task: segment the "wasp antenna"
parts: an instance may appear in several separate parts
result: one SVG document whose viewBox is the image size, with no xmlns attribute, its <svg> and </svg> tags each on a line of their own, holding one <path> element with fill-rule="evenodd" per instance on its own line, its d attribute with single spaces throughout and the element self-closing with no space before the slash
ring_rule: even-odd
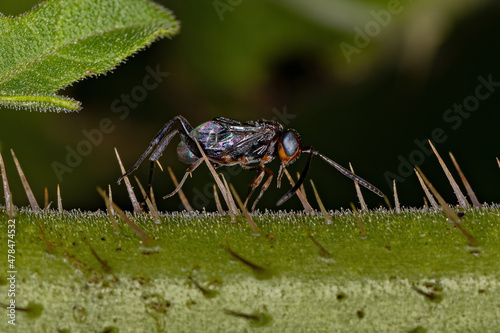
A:
<svg viewBox="0 0 500 333">
<path fill-rule="evenodd" d="M 299 179 L 291 189 L 277 202 L 277 206 L 281 205 L 285 202 L 292 196 L 295 194 L 295 193 L 300 187 L 304 181 L 308 172 L 311 161 L 313 155 L 313 151 L 311 147 L 308 151 L 302 151 L 305 152 L 309 152 L 310 154 L 305 167 Z"/>
<path fill-rule="evenodd" d="M 308 152 L 312 154 L 312 155 L 316 155 L 322 158 L 326 162 L 335 168 L 341 173 L 345 176 L 357 182 L 364 187 L 381 197 L 385 196 L 383 192 L 373 185 L 364 179 L 354 174 L 348 170 L 319 152 L 314 150 L 311 148 L 309 149 L 303 150 L 303 152 Z"/>
</svg>

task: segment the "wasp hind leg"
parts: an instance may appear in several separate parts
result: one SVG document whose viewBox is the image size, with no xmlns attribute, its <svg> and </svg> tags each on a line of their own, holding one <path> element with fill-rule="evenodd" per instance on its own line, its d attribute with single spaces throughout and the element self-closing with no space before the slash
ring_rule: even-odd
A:
<svg viewBox="0 0 500 333">
<path fill-rule="evenodd" d="M 181 116 L 176 116 L 167 123 L 156 135 L 151 142 L 149 146 L 132 168 L 131 168 L 117 180 L 120 185 L 121 180 L 135 171 L 146 158 L 151 154 L 149 158 L 150 162 L 150 172 L 147 190 L 147 196 L 150 197 L 153 176 L 155 163 L 160 157 L 172 139 L 176 134 L 180 134 L 182 140 L 191 148 L 194 144 L 194 140 L 189 136 L 193 128 L 185 118 Z M 172 126 L 177 121 L 179 121 L 181 125 L 181 131 L 176 129 L 171 131 Z"/>
</svg>

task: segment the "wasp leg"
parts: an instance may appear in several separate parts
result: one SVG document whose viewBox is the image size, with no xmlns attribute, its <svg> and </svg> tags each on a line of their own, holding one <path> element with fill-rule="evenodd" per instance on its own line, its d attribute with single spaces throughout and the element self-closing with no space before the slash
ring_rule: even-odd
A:
<svg viewBox="0 0 500 333">
<path fill-rule="evenodd" d="M 152 185 L 153 175 L 155 166 L 155 162 L 160 158 L 163 152 L 166 148 L 170 142 L 173 137 L 180 131 L 176 130 L 173 130 L 165 137 L 162 140 L 158 145 L 156 149 L 154 150 L 149 159 L 150 161 L 150 171 L 148 184 L 147 191 L 147 196 L 149 199 Z"/>
<path fill-rule="evenodd" d="M 254 192 L 255 190 L 260 184 L 261 183 L 265 173 L 264 171 L 260 170 L 257 175 L 253 180 L 250 186 L 249 192 L 245 200 L 244 205 L 246 208 L 250 198 Z M 252 170 L 257 169 L 257 167 L 251 168 L 246 168 L 244 167 L 245 170 Z"/>
<path fill-rule="evenodd" d="M 176 194 L 182 187 L 188 176 L 190 176 L 193 171 L 200 165 L 203 163 L 204 159 L 202 158 L 200 158 L 187 169 L 186 172 L 181 181 L 175 190 L 172 192 L 163 197 L 165 199 L 170 197 Z"/>
<path fill-rule="evenodd" d="M 254 192 L 256 188 L 260 185 L 266 173 L 270 175 L 262 187 L 258 197 L 254 202 L 252 206 L 252 212 L 254 211 L 257 203 L 260 199 L 271 183 L 273 176 L 273 172 L 267 168 L 260 165 L 251 167 L 244 165 L 240 165 L 246 170 L 258 170 L 258 174 L 251 183 L 249 193 L 246 198 L 244 205 L 246 207 L 250 198 Z"/>
<path fill-rule="evenodd" d="M 124 177 L 129 175 L 134 172 L 153 150 L 154 150 L 150 157 L 151 163 L 149 181 L 147 192 L 148 196 L 149 197 L 154 169 L 154 164 L 159 158 L 168 145 L 175 134 L 179 133 L 183 141 L 191 148 L 192 146 L 196 147 L 193 139 L 189 136 L 193 128 L 185 118 L 179 115 L 170 120 L 156 135 L 151 142 L 149 146 L 132 168 L 131 168 L 118 179 L 118 185 Z M 182 131 L 176 130 L 170 131 L 173 125 L 177 121 L 179 121 L 181 125 Z M 194 151 L 198 152 L 197 147 Z"/>
<path fill-rule="evenodd" d="M 254 211 L 256 206 L 258 202 L 270 185 L 272 181 L 273 177 L 273 172 L 270 170 L 266 168 L 263 168 L 263 171 L 269 174 L 269 177 L 261 188 L 261 190 L 258 196 L 254 202 L 252 206 L 252 212 Z"/>
<path fill-rule="evenodd" d="M 189 140 L 193 139 L 184 133 L 177 130 L 174 130 L 168 134 L 161 142 L 151 155 L 149 159 L 150 161 L 150 172 L 147 192 L 148 198 L 149 196 L 152 185 L 152 180 L 155 166 L 155 162 L 158 161 L 161 156 L 175 134 L 179 133 L 181 140 L 189 146 Z M 199 162 L 198 160 L 195 164 Z"/>
</svg>

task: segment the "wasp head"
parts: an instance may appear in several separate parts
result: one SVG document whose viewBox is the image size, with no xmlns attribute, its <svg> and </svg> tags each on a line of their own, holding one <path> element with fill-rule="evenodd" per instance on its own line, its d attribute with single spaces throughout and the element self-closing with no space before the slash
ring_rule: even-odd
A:
<svg viewBox="0 0 500 333">
<path fill-rule="evenodd" d="M 282 176 L 285 168 L 290 164 L 294 162 L 300 155 L 302 151 L 301 141 L 299 135 L 293 130 L 288 130 L 283 132 L 278 142 L 278 152 L 281 163 L 277 179 L 278 187 L 280 186 Z"/>
</svg>

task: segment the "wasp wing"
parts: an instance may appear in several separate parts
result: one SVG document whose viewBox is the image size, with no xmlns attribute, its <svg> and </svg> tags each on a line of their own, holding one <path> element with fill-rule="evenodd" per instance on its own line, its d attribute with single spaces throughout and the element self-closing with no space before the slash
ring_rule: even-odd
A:
<svg viewBox="0 0 500 333">
<path fill-rule="evenodd" d="M 222 117 L 217 117 L 212 120 L 220 123 L 224 123 L 230 125 L 242 125 L 242 123 L 236 120 L 230 118 Z"/>
<path fill-rule="evenodd" d="M 273 155 L 277 134 L 281 129 L 281 125 L 277 126 L 272 122 L 253 122 L 241 123 L 232 119 L 219 117 L 196 128 L 192 133 L 199 141 L 208 157 L 218 160 L 222 160 L 222 156 L 228 155 L 234 162 L 245 155 L 248 159 L 248 163 L 259 162 L 266 153 Z"/>
<path fill-rule="evenodd" d="M 252 123 L 245 123 L 239 126 L 230 126 L 229 130 L 233 135 L 233 145 L 227 149 L 226 153 L 230 155 L 233 159 L 237 159 L 243 156 L 247 157 L 249 163 L 253 163 L 258 162 L 267 154 L 274 156 L 275 145 L 277 141 L 279 129 L 267 123 L 259 122 Z"/>
</svg>

